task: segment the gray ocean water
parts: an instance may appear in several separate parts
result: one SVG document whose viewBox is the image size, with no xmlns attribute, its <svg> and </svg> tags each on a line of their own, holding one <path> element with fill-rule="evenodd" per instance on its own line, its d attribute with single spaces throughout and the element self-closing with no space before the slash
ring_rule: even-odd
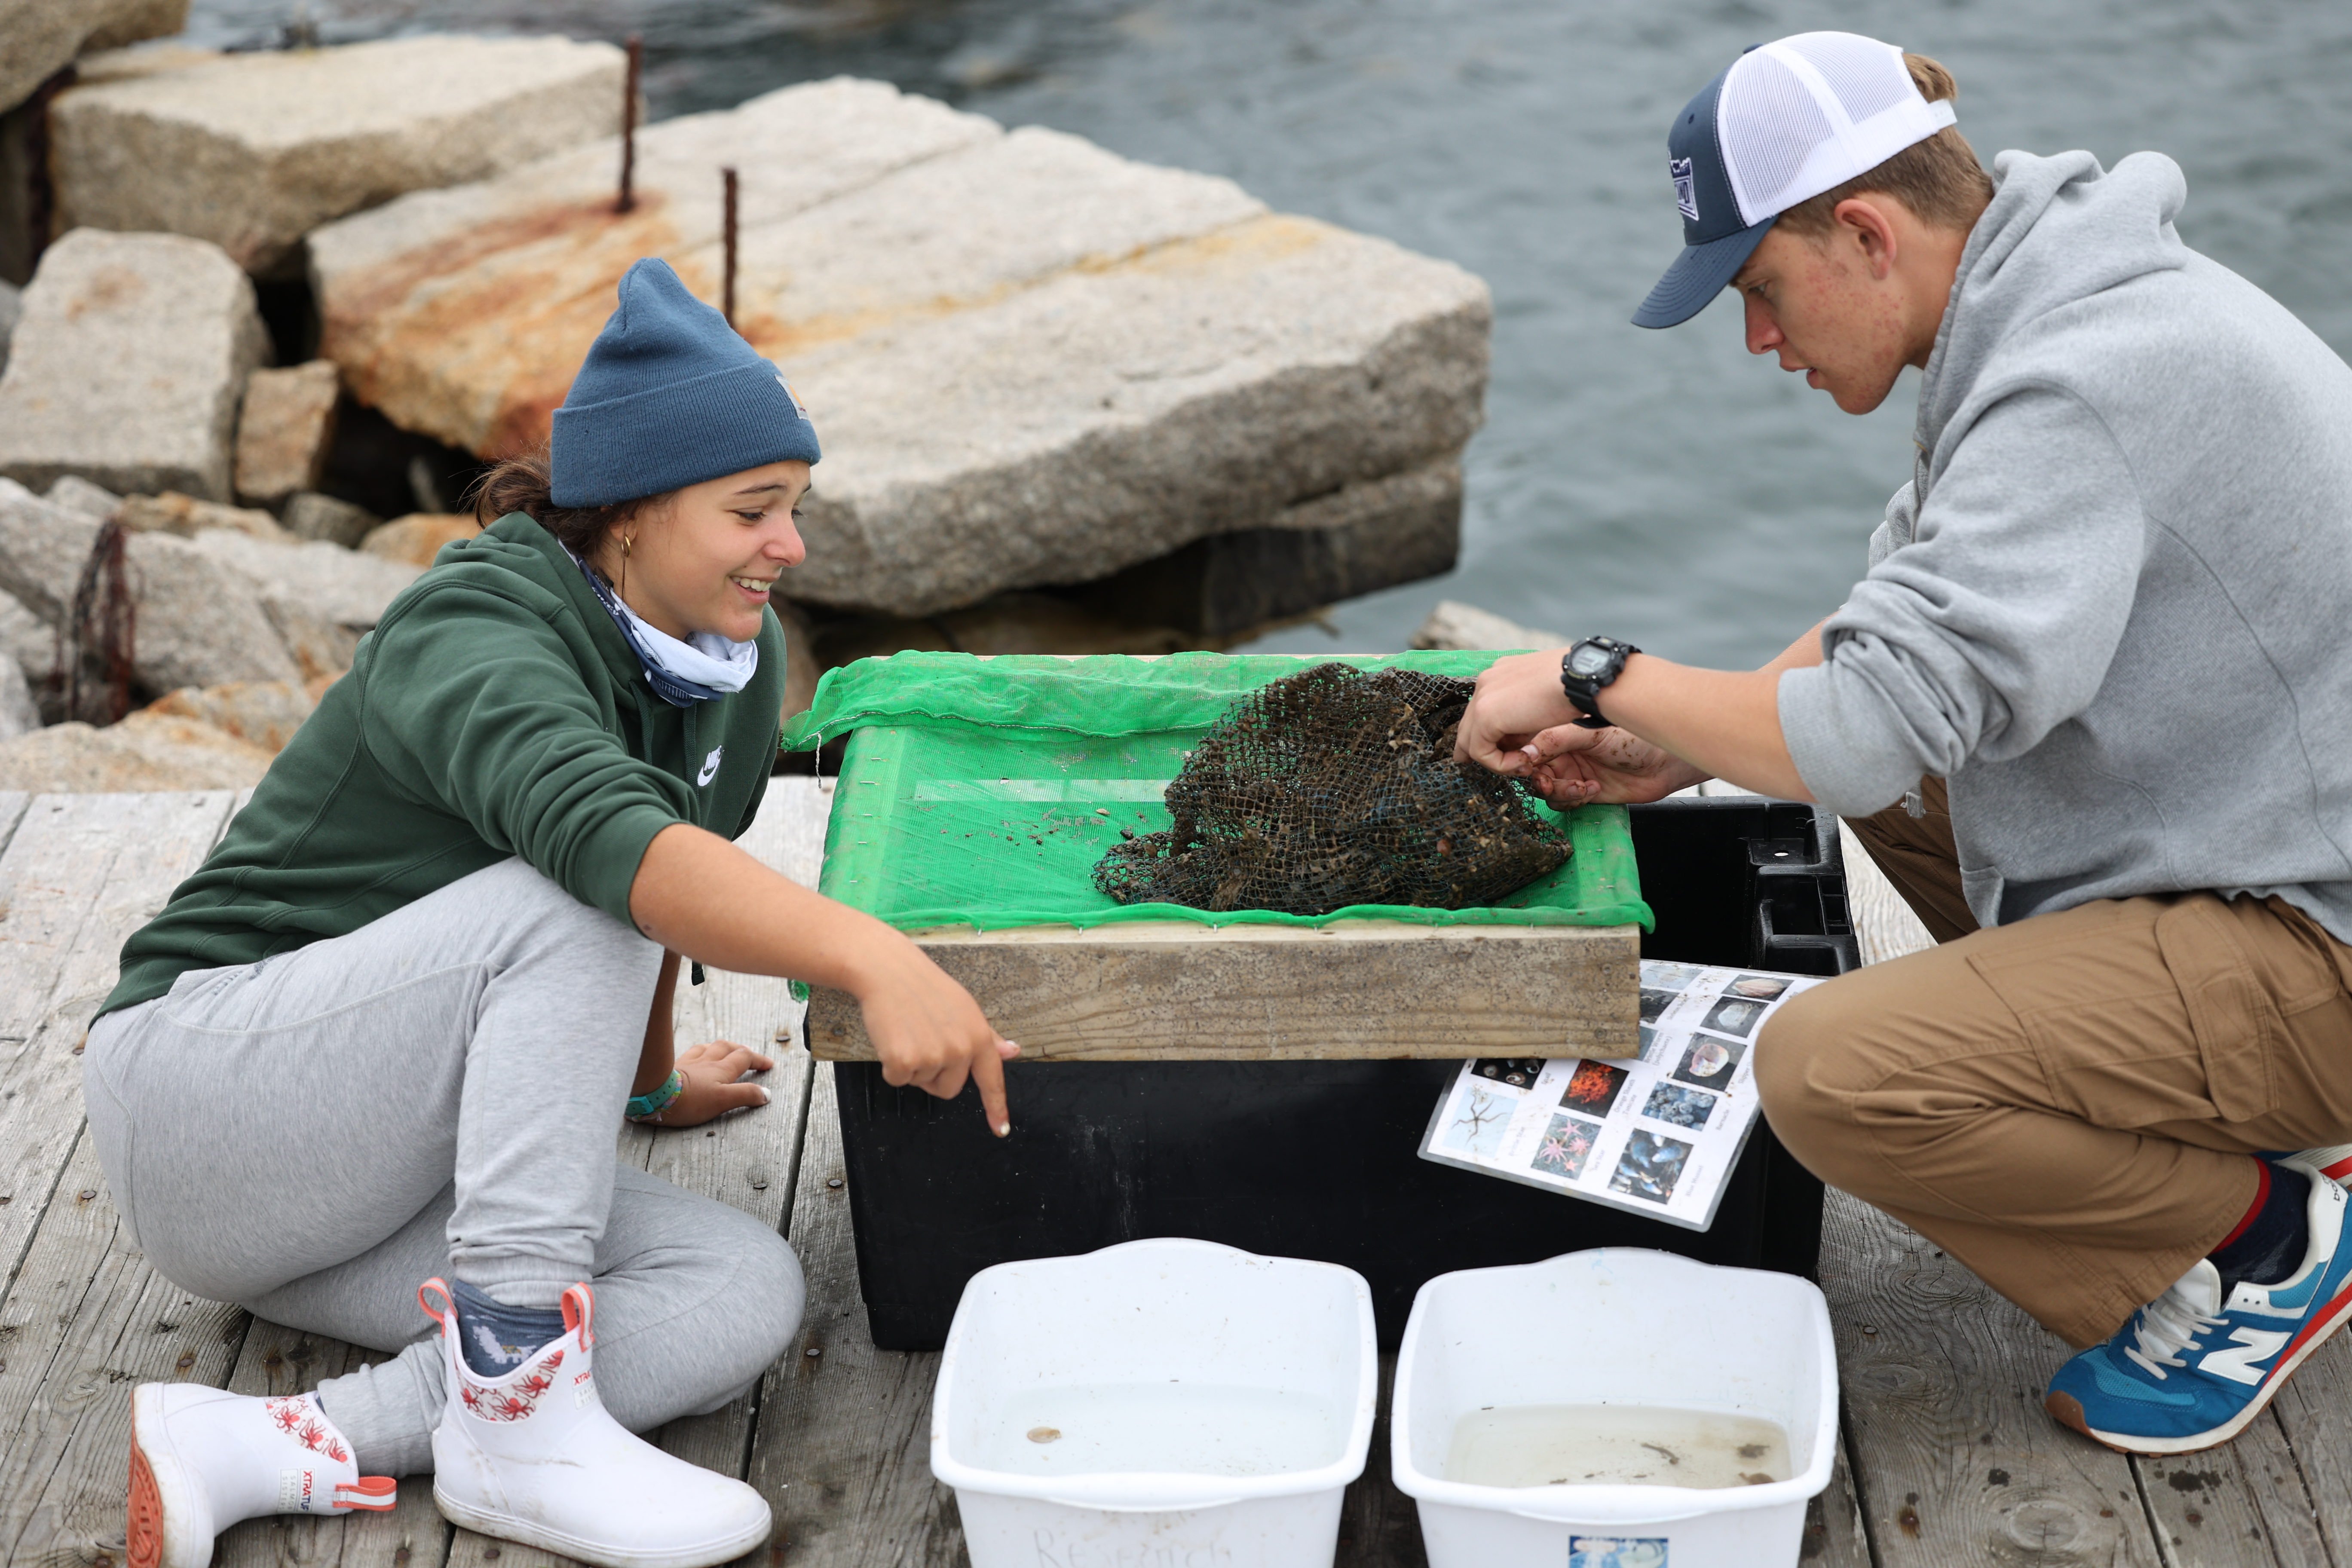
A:
<svg viewBox="0 0 2352 1568">
<path fill-rule="evenodd" d="M 1565 0 L 311 0 L 303 12 L 328 42 L 440 28 L 646 37 L 648 93 L 656 117 L 727 105 L 780 85 L 843 73 L 878 77 L 1013 124 L 1040 123 L 1084 135 L 1127 156 L 1228 175 L 1276 207 L 1321 216 L 1459 263 L 1486 279 L 1496 296 L 1495 360 L 1486 427 L 1470 449 L 1463 558 L 1455 574 L 1338 606 L 1336 634 L 1304 626 L 1254 645 L 1278 652 L 1395 649 L 1439 597 L 1461 598 L 1540 627 L 1617 635 L 1683 661 L 1732 668 L 1760 663 L 1843 599 L 1887 495 L 1909 475 L 1913 372 L 1876 414 L 1855 419 L 1742 347 L 1738 314 L 1727 298 L 1676 331 L 1643 332 L 1625 319 L 1680 244 L 1662 147 L 1669 118 L 1745 45 L 1813 27 L 1859 30 L 1941 58 L 1960 82 L 1959 123 L 1981 153 L 2087 148 L 2109 163 L 2143 148 L 2168 153 L 2188 174 L 2183 237 L 2279 297 L 2339 353 L 2352 352 L 2352 4 L 2289 0 L 2196 5 L 2176 0 L 1726 0 L 1680 5 Z M 194 0 L 193 41 L 245 47 L 275 41 L 299 8 L 288 0 Z"/>
</svg>

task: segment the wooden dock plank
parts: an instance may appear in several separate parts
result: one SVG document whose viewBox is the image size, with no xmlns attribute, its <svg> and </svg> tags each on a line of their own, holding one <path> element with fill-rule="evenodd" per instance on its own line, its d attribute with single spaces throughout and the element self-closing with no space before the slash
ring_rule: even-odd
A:
<svg viewBox="0 0 2352 1568">
<path fill-rule="evenodd" d="M 131 1379 L 185 1376 L 218 1383 L 246 1326 L 243 1312 L 192 1300 L 154 1275 L 122 1228 L 82 1132 L 79 1051 L 91 1015 L 114 981 L 120 946 L 216 842 L 233 797 L 218 793 L 95 796 L 44 795 L 28 802 L 0 860 L 0 1253 L 11 1265 L 0 1321 L 0 1538 L 8 1562 L 82 1563 L 119 1554 L 129 1405 L 120 1395 Z"/>
<path fill-rule="evenodd" d="M 2352 1333 L 2339 1333 L 2305 1363 L 2276 1397 L 2272 1407 L 2313 1510 L 2312 1528 L 2319 1538 L 2320 1551 L 2305 1550 L 2304 1563 L 2332 1563 L 2336 1568 L 2352 1568 L 2352 1441 L 2347 1441 L 2352 1427 Z M 2283 1545 L 2279 1552 L 2282 1562 L 2293 1561 Z"/>
<path fill-rule="evenodd" d="M 2156 1568 L 2161 1560 L 2129 1461 L 2053 1423 L 2040 1405 L 2047 1379 L 2069 1352 L 2064 1345 L 1928 1242 L 1868 1205 L 1834 1192 L 1825 1215 L 1822 1285 L 1832 1306 L 1848 1417 L 1849 1450 L 1867 1531 L 1879 1568 L 1938 1568 L 1958 1563 L 2001 1562 Z"/>
<path fill-rule="evenodd" d="M 32 799 L 0 859 L 0 1269 L 14 1276 L 81 1123 L 79 1044 L 100 1002 L 115 983 L 119 950 L 130 932 L 161 909 L 172 888 L 200 863 L 222 827 L 231 796 L 217 793 L 41 796 Z"/>
<path fill-rule="evenodd" d="M 2314 1568 L 2329 1561 L 2311 1501 L 2293 1453 L 2273 1413 L 2265 1412 L 2231 1443 L 2195 1455 L 2132 1460 L 2165 1562 L 2173 1568 Z"/>
<path fill-rule="evenodd" d="M 831 1064 L 815 1067 L 803 1162 L 789 1229 L 808 1279 L 808 1307 L 799 1344 L 765 1378 L 749 1477 L 774 1509 L 778 1526 L 770 1549 L 795 1568 L 956 1568 L 967 1560 L 952 1494 L 935 1481 L 929 1470 L 928 1427 L 939 1354 L 879 1351 L 871 1342 L 858 1284 Z"/>
<path fill-rule="evenodd" d="M 0 1559 L 18 1568 L 88 1568 L 121 1561 L 130 1415 L 128 1391 L 136 1382 L 180 1379 L 218 1384 L 225 1379 L 248 1320 L 240 1309 L 194 1299 L 156 1275 L 135 1247 L 105 1190 L 95 1155 L 87 1139 L 80 1140 L 5 1308 L 7 1367 L 0 1375 L 0 1408 L 8 1412 L 0 1458 Z"/>
<path fill-rule="evenodd" d="M 1845 1438 L 1842 1430 L 1830 1483 L 1822 1494 L 1809 1502 L 1800 1550 L 1800 1562 L 1807 1568 L 1873 1568 L 1874 1562 L 1854 1489 Z"/>
<path fill-rule="evenodd" d="M 1924 925 L 1876 865 L 1853 829 L 1841 819 L 1839 826 L 1843 864 L 1845 870 L 1848 909 L 1864 964 L 1882 962 L 1936 945 Z"/>
</svg>

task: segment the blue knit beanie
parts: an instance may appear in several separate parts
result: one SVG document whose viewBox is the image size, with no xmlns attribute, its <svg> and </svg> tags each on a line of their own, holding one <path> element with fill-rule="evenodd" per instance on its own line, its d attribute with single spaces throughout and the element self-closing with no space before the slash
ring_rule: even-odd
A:
<svg viewBox="0 0 2352 1568">
<path fill-rule="evenodd" d="M 667 262 L 648 258 L 635 262 L 619 282 L 619 304 L 594 341 L 562 405 L 553 412 L 551 445 L 551 500 L 561 508 L 600 506 L 656 495 L 777 461 L 818 461 L 820 450 L 814 426 L 781 374 L 728 325 L 720 312 L 692 297 Z"/>
</svg>

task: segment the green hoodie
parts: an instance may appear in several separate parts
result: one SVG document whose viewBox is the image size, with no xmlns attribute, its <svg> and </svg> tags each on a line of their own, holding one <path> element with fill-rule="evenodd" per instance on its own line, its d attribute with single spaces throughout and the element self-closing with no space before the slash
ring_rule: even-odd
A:
<svg viewBox="0 0 2352 1568">
<path fill-rule="evenodd" d="M 680 710 L 653 693 L 634 654 L 564 549 L 532 519 L 518 512 L 440 553 L 435 566 L 398 597 L 273 765 L 202 868 L 177 888 L 165 910 L 125 943 L 119 982 L 101 1013 L 163 995 L 184 971 L 242 965 L 352 931 L 471 873 L 517 855 L 582 900 L 628 922 L 630 886 L 651 837 L 680 820 L 738 837 L 755 816 L 776 753 L 784 667 L 782 630 L 772 612 L 763 618 L 757 675 L 741 692 Z"/>
</svg>

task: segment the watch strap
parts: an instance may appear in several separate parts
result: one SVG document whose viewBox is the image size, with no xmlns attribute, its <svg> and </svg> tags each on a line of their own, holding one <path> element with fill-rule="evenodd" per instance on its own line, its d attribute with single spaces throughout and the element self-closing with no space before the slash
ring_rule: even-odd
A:
<svg viewBox="0 0 2352 1568">
<path fill-rule="evenodd" d="M 1612 722 L 1601 714 L 1599 704 L 1599 690 L 1615 680 L 1633 654 L 1642 651 L 1636 647 L 1604 636 L 1581 638 L 1562 656 L 1560 680 L 1566 699 L 1584 715 L 1570 722 L 1579 727 L 1592 729 L 1612 727 Z M 1611 657 L 1606 669 L 1593 676 L 1579 675 L 1574 668 L 1574 661 L 1580 649 L 1598 647 Z"/>
</svg>

